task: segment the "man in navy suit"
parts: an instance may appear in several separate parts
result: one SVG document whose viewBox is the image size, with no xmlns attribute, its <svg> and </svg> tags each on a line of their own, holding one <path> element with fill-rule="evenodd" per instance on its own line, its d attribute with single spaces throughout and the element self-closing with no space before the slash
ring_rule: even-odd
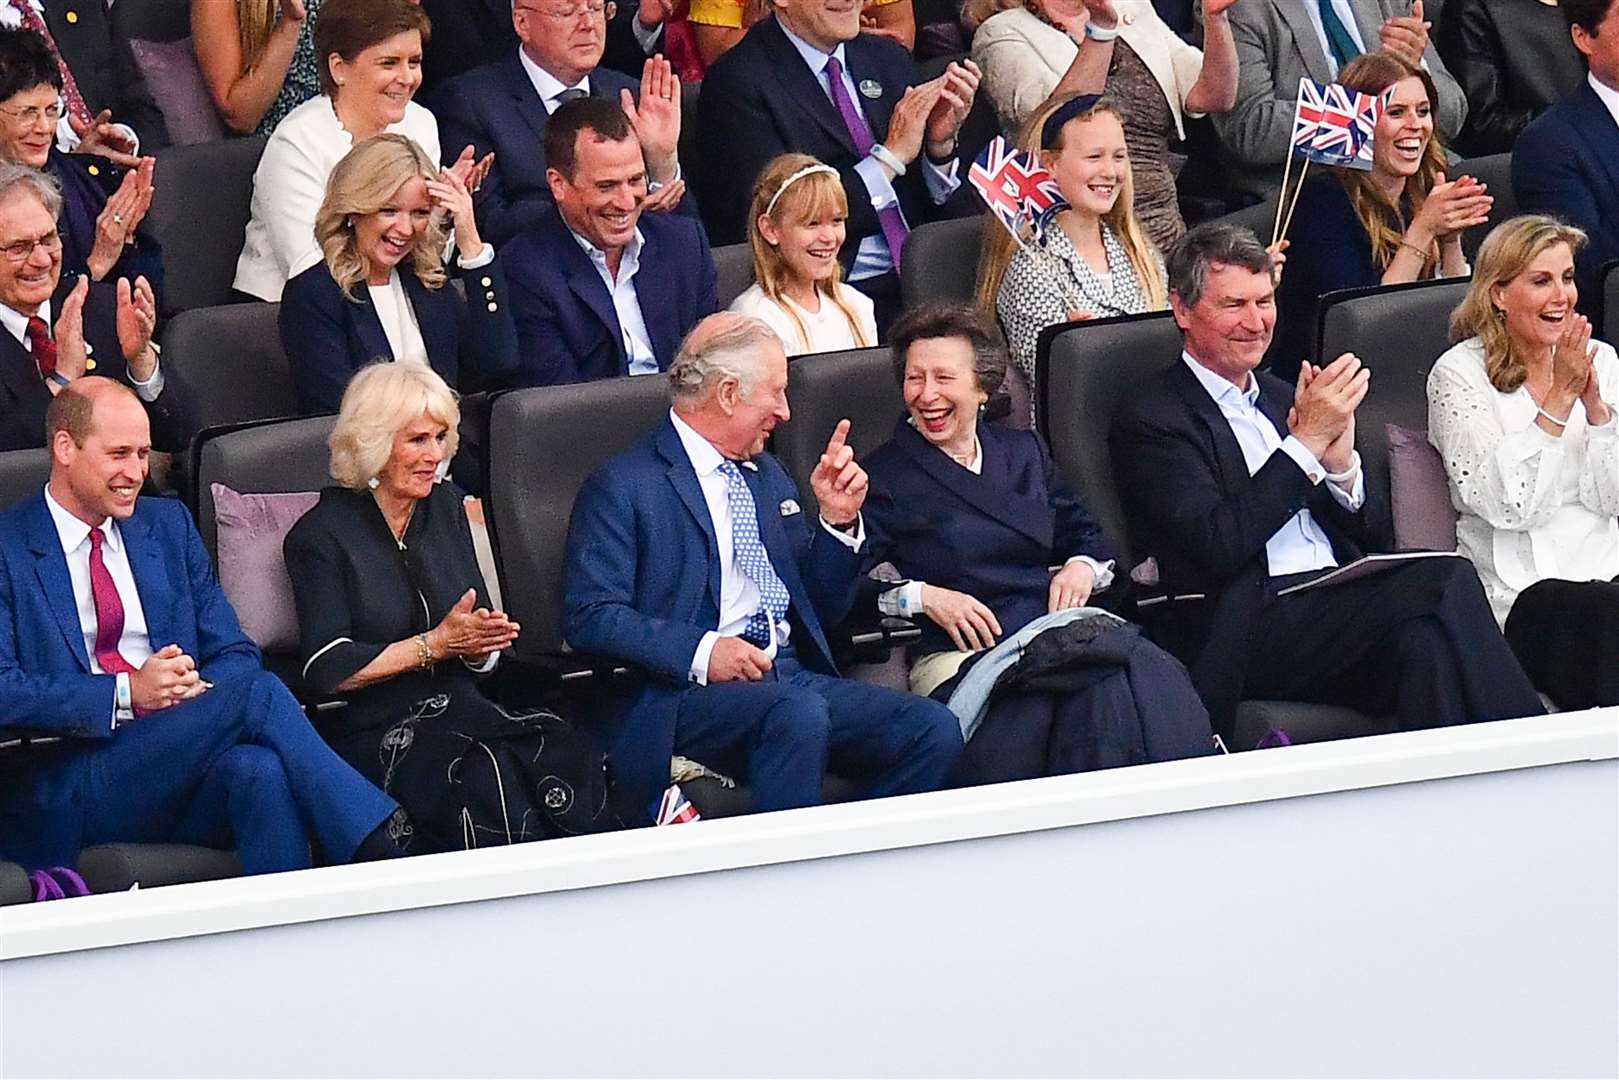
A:
<svg viewBox="0 0 1619 1080">
<path fill-rule="evenodd" d="M 704 80 L 699 109 L 697 184 L 698 203 L 714 244 L 745 242 L 752 188 L 765 164 L 786 151 L 807 153 L 838 169 L 848 197 L 849 217 L 841 259 L 850 283 L 877 302 L 877 326 L 884 329 L 898 310 L 898 267 L 907 231 L 935 217 L 960 184 L 956 137 L 976 94 L 979 75 L 971 61 L 951 65 L 943 75 L 922 84 L 910 55 L 896 41 L 860 32 L 861 5 L 844 0 L 774 0 L 773 15 L 752 26 L 742 41 L 716 61 Z"/>
<path fill-rule="evenodd" d="M 503 252 L 517 330 L 520 366 L 506 383 L 519 386 L 553 385 L 667 370 L 684 335 L 704 316 L 718 310 L 716 270 L 702 228 L 695 218 L 677 214 L 643 214 L 649 182 L 633 124 L 617 104 L 588 96 L 563 104 L 551 118 L 545 134 L 548 179 L 556 209 L 506 247 Z"/>
<path fill-rule="evenodd" d="M 71 864 L 82 847 L 108 842 L 176 842 L 235 848 L 248 874 L 308 866 L 310 833 L 335 862 L 395 853 L 405 825 L 402 810 L 326 747 L 286 688 L 264 669 L 212 574 L 207 554 L 184 506 L 173 500 L 139 497 L 150 449 L 147 415 L 131 389 L 107 378 L 80 378 L 52 401 L 47 421 L 53 468 L 44 492 L 0 514 L 0 733 L 58 737 L 59 741 L 7 754 L 0 790 L 0 856 L 30 866 Z"/>
<path fill-rule="evenodd" d="M 567 543 L 564 611 L 566 640 L 575 648 L 629 661 L 644 675 L 615 705 L 609 756 L 615 782 L 646 806 L 668 785 L 671 754 L 685 755 L 750 781 L 755 811 L 817 804 L 828 759 L 841 773 L 863 777 L 868 797 L 924 791 L 940 787 L 963 747 L 958 722 L 946 707 L 930 700 L 839 678 L 824 629 L 847 615 L 866 543 L 861 515 L 868 479 L 845 442 L 849 421 L 841 422 L 811 478 L 821 520 L 808 523 L 785 468 L 762 448 L 774 424 L 787 419 L 787 363 L 778 338 L 759 320 L 729 312 L 709 317 L 692 332 L 671 370 L 672 411 L 655 432 L 595 472 L 575 502 Z"/>
<path fill-rule="evenodd" d="M 1546 111 L 1522 132 L 1513 150 L 1513 186 L 1522 211 L 1553 214 L 1587 232 L 1589 241 L 1575 258 L 1580 311 L 1595 319 L 1602 302 L 1601 268 L 1619 257 L 1619 0 L 1563 0 L 1561 5 L 1576 49 L 1586 57 L 1589 69 L 1587 83 L 1570 98 Z"/>
<path fill-rule="evenodd" d="M 1250 231 L 1207 222 L 1188 231 L 1168 258 L 1171 306 L 1185 337 L 1182 358 L 1142 386 L 1114 417 L 1109 442 L 1120 491 L 1140 552 L 1155 559 L 1159 603 L 1140 605 L 1141 618 L 1158 642 L 1186 662 L 1218 732 L 1230 735 L 1236 705 L 1244 697 L 1348 705 L 1376 715 L 1394 715 L 1403 730 L 1541 714 L 1544 708 L 1495 623 L 1475 570 L 1464 558 L 1420 558 L 1351 580 L 1293 591 L 1370 552 L 1390 550 L 1388 506 L 1366 483 L 1355 448 L 1355 413 L 1370 384 L 1370 374 L 1350 352 L 1319 369 L 1306 363 L 1295 387 L 1257 368 L 1271 339 L 1276 314 L 1270 256 Z"/>
<path fill-rule="evenodd" d="M 493 151 L 495 160 L 476 197 L 477 217 L 484 236 L 498 247 L 537 224 L 550 212 L 552 200 L 543 140 L 550 116 L 564 103 L 584 95 L 620 104 L 631 117 L 646 157 L 649 180 L 657 190 L 651 209 L 673 209 L 681 200 L 677 151 L 681 123 L 679 86 L 666 59 L 646 59 L 640 84 L 620 72 L 601 67 L 607 19 L 601 0 L 502 0 L 520 42 L 503 59 L 458 77 L 435 96 L 434 107 L 445 145 L 473 146 L 479 159 Z M 656 39 L 661 28 L 655 25 L 649 32 Z"/>
<path fill-rule="evenodd" d="M 432 96 L 447 81 L 510 51 L 517 44 L 513 14 L 517 5 L 511 0 L 420 0 L 432 22 L 433 32 L 424 49 L 422 96 Z M 670 5 L 669 0 L 619 0 L 612 15 L 606 17 L 606 45 L 600 61 L 605 68 L 632 73 L 641 71 L 646 58 L 662 49 L 664 17 Z M 566 2 L 557 2 L 555 10 L 566 9 Z"/>
</svg>

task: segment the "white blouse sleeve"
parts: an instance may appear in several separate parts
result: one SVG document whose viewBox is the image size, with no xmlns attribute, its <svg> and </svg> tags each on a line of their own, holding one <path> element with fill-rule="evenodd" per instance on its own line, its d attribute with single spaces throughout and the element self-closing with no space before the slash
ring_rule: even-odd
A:
<svg viewBox="0 0 1619 1080">
<path fill-rule="evenodd" d="M 1558 477 L 1566 449 L 1560 439 L 1548 434 L 1533 422 L 1518 431 L 1506 431 L 1497 409 L 1502 394 L 1489 382 L 1476 348 L 1465 342 L 1442 355 L 1430 373 L 1427 388 L 1430 440 L 1441 454 L 1457 508 L 1475 514 L 1497 530 L 1526 531 L 1549 521 L 1560 505 Z"/>
</svg>

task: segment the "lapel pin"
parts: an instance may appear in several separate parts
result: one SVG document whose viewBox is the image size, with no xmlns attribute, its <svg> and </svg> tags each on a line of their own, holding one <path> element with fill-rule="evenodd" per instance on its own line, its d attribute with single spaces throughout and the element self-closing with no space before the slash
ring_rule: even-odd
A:
<svg viewBox="0 0 1619 1080">
<path fill-rule="evenodd" d="M 790 498 L 781 502 L 780 507 L 780 516 L 790 516 L 801 512 L 801 507 L 795 500 Z"/>
<path fill-rule="evenodd" d="M 740 463 L 742 468 L 744 468 L 754 472 L 758 472 L 758 466 L 753 460 L 745 460 Z"/>
<path fill-rule="evenodd" d="M 1133 25 L 1136 20 L 1135 12 L 1125 12 L 1121 17 L 1123 23 L 1127 26 Z"/>
<path fill-rule="evenodd" d="M 873 79 L 863 79 L 858 84 L 858 90 L 866 98 L 875 100 L 882 96 L 883 90 L 881 83 Z"/>
</svg>

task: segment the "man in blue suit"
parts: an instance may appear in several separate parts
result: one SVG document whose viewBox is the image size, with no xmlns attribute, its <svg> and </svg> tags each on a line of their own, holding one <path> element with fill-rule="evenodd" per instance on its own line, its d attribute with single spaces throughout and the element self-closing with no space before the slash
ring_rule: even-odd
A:
<svg viewBox="0 0 1619 1080">
<path fill-rule="evenodd" d="M 1513 150 L 1513 185 L 1521 210 L 1555 215 L 1587 232 L 1589 241 L 1575 258 L 1580 312 L 1594 318 L 1601 307 L 1600 269 L 1619 257 L 1619 0 L 1562 0 L 1561 9 L 1569 24 L 1574 46 L 1588 59 L 1588 83 L 1566 100 L 1546 111 L 1522 132 Z"/>
<path fill-rule="evenodd" d="M 617 104 L 588 97 L 566 102 L 551 118 L 545 133 L 547 172 L 556 210 L 503 249 L 518 336 L 519 369 L 507 382 L 519 386 L 553 385 L 667 370 L 684 335 L 704 316 L 718 310 L 716 270 L 702 228 L 694 217 L 643 213 L 649 185 L 642 150 L 631 121 Z"/>
<path fill-rule="evenodd" d="M 245 873 L 307 867 L 311 832 L 334 862 L 396 854 L 407 827 L 402 810 L 325 746 L 285 687 L 266 671 L 214 578 L 198 533 L 178 501 L 137 497 L 147 471 L 150 438 L 147 415 L 132 391 L 109 378 L 79 378 L 53 400 L 46 419 L 53 470 L 44 492 L 0 514 L 0 733 L 58 737 L 7 756 L 0 788 L 0 857 L 31 866 L 73 863 L 80 848 L 104 842 L 176 842 L 236 848 Z"/>
<path fill-rule="evenodd" d="M 762 448 L 774 424 L 787 419 L 787 364 L 778 338 L 759 320 L 729 312 L 709 317 L 694 330 L 671 369 L 672 411 L 652 434 L 599 469 L 585 484 L 575 504 L 567 542 L 564 605 L 565 636 L 572 647 L 629 661 L 645 673 L 613 708 L 609 757 L 615 783 L 647 806 L 668 785 L 671 754 L 683 755 L 749 779 L 755 811 L 817 804 L 828 759 L 842 773 L 862 776 L 868 797 L 924 791 L 940 787 L 962 749 L 959 724 L 946 707 L 927 699 L 839 678 L 824 629 L 848 614 L 862 559 L 867 478 L 845 442 L 849 422 L 840 424 L 811 478 L 821 520 L 808 523 L 786 470 Z"/>
<path fill-rule="evenodd" d="M 677 150 L 681 121 L 679 83 L 666 59 L 645 60 L 641 82 L 602 65 L 608 13 L 601 0 L 498 0 L 507 10 L 505 18 L 518 35 L 517 45 L 502 59 L 457 77 L 434 96 L 433 105 L 444 139 L 454 139 L 458 148 L 471 144 L 480 158 L 493 151 L 495 160 L 476 197 L 477 219 L 486 238 L 498 247 L 541 221 L 550 212 L 552 199 L 542 141 L 551 115 L 567 101 L 586 96 L 626 106 L 646 154 L 650 181 L 662 189 L 656 208 L 672 209 L 681 199 Z M 635 32 L 653 43 L 661 34 L 661 23 Z"/>
</svg>

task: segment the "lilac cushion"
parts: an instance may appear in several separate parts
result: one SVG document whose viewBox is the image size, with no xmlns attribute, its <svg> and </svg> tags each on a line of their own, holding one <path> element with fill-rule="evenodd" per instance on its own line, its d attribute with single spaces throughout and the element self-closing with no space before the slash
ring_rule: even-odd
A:
<svg viewBox="0 0 1619 1080">
<path fill-rule="evenodd" d="M 229 135 L 206 87 L 190 37 L 170 42 L 160 42 L 132 39 L 129 43 L 136 62 L 154 101 L 162 114 L 173 145 L 186 145 L 223 139 Z"/>
<path fill-rule="evenodd" d="M 1424 433 L 1389 423 L 1386 427 L 1395 548 L 1400 551 L 1423 550 L 1455 551 L 1457 545 L 1456 532 L 1457 519 L 1442 458 Z"/>
<path fill-rule="evenodd" d="M 220 483 L 210 485 L 215 506 L 219 576 L 223 591 L 235 610 L 246 635 L 265 651 L 295 651 L 299 638 L 294 599 L 283 556 L 283 541 L 290 528 L 320 500 L 317 492 L 242 494 Z"/>
</svg>

